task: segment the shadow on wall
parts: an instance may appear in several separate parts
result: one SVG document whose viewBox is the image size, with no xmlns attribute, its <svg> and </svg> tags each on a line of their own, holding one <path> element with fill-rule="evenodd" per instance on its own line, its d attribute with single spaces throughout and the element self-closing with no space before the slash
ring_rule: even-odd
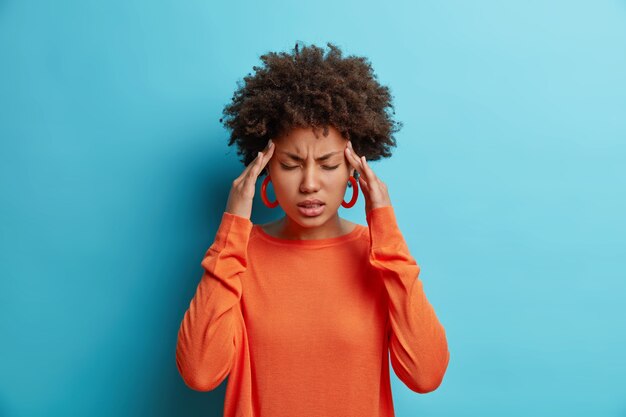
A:
<svg viewBox="0 0 626 417">
<path fill-rule="evenodd" d="M 226 154 L 219 152 L 213 155 L 190 155 L 181 157 L 190 164 L 178 172 L 171 186 L 178 187 L 184 194 L 177 196 L 184 201 L 179 207 L 191 207 L 190 212 L 176 213 L 177 218 L 184 219 L 183 239 L 187 234 L 191 243 L 186 247 L 170 253 L 179 259 L 155 260 L 162 266 L 153 281 L 162 284 L 150 304 L 154 307 L 147 325 L 158 326 L 155 332 L 162 342 L 156 346 L 146 346 L 151 356 L 150 375 L 137 379 L 143 381 L 134 394 L 133 415 L 146 415 L 162 417 L 198 416 L 207 417 L 222 417 L 228 376 L 215 390 L 207 392 L 194 391 L 185 384 L 176 367 L 175 352 L 179 326 L 194 294 L 202 274 L 200 263 L 205 252 L 212 243 L 226 205 L 232 182 L 246 168 L 238 159 L 234 149 L 230 147 Z M 281 208 L 268 209 L 260 199 L 260 187 L 263 178 L 258 178 L 252 213 L 253 223 L 263 223 L 284 215 Z M 221 169 L 225 158 L 229 159 L 228 170 Z M 212 163 L 211 158 L 220 159 L 221 163 Z M 198 225 L 202 225 L 202 232 L 197 232 Z M 273 189 L 267 194 L 274 198 Z M 215 144 L 222 138 L 215 138 Z M 206 228 L 207 221 L 212 224 Z M 189 186 L 190 178 L 193 184 Z"/>
</svg>

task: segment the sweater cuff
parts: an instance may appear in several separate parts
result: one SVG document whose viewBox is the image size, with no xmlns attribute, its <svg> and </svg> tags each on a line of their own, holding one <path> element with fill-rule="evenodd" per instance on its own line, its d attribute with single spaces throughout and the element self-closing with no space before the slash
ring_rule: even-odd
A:
<svg viewBox="0 0 626 417">
<path fill-rule="evenodd" d="M 249 237 L 253 224 L 251 220 L 247 218 L 227 212 L 223 212 L 220 224 L 216 233 L 215 241 L 211 247 L 213 249 L 219 251 L 223 250 L 226 246 L 238 248 L 247 248 Z"/>
<path fill-rule="evenodd" d="M 383 206 L 369 210 L 366 214 L 366 219 L 369 226 L 370 234 L 370 239 L 372 244 L 372 248 L 378 248 L 383 247 L 403 239 L 403 238 L 399 229 L 393 206 Z"/>
</svg>

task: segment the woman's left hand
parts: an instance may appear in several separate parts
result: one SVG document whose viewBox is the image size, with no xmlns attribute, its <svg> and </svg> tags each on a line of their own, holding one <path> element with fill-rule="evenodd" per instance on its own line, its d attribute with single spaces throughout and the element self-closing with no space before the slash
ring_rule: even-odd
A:
<svg viewBox="0 0 626 417">
<path fill-rule="evenodd" d="M 391 206 L 391 203 L 386 184 L 379 179 L 367 163 L 365 156 L 359 157 L 353 150 L 351 142 L 349 140 L 344 152 L 350 164 L 359 174 L 358 180 L 365 199 L 365 207 L 366 213 L 375 208 L 386 206 Z"/>
</svg>

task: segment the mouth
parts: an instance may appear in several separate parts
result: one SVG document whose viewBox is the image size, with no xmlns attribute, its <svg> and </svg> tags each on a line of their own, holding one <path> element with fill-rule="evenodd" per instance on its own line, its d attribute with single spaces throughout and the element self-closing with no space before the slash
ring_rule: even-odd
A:
<svg viewBox="0 0 626 417">
<path fill-rule="evenodd" d="M 319 200 L 307 200 L 296 204 L 300 207 L 311 208 L 318 208 L 323 205 L 325 204 L 325 203 Z"/>
<path fill-rule="evenodd" d="M 302 215 L 309 217 L 314 217 L 320 215 L 324 210 L 325 204 L 318 200 L 314 201 L 308 201 L 297 204 L 299 210 Z"/>
</svg>

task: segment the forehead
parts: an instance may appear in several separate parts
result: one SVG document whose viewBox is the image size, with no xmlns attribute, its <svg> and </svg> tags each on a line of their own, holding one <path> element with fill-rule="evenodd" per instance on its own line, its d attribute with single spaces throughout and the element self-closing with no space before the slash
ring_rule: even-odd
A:
<svg viewBox="0 0 626 417">
<path fill-rule="evenodd" d="M 347 141 L 336 128 L 329 126 L 328 133 L 325 137 L 321 128 L 316 132 L 311 128 L 303 128 L 299 127 L 293 129 L 286 134 L 274 140 L 277 145 L 277 151 L 282 150 L 305 155 L 311 153 L 315 155 L 343 149 Z"/>
</svg>

